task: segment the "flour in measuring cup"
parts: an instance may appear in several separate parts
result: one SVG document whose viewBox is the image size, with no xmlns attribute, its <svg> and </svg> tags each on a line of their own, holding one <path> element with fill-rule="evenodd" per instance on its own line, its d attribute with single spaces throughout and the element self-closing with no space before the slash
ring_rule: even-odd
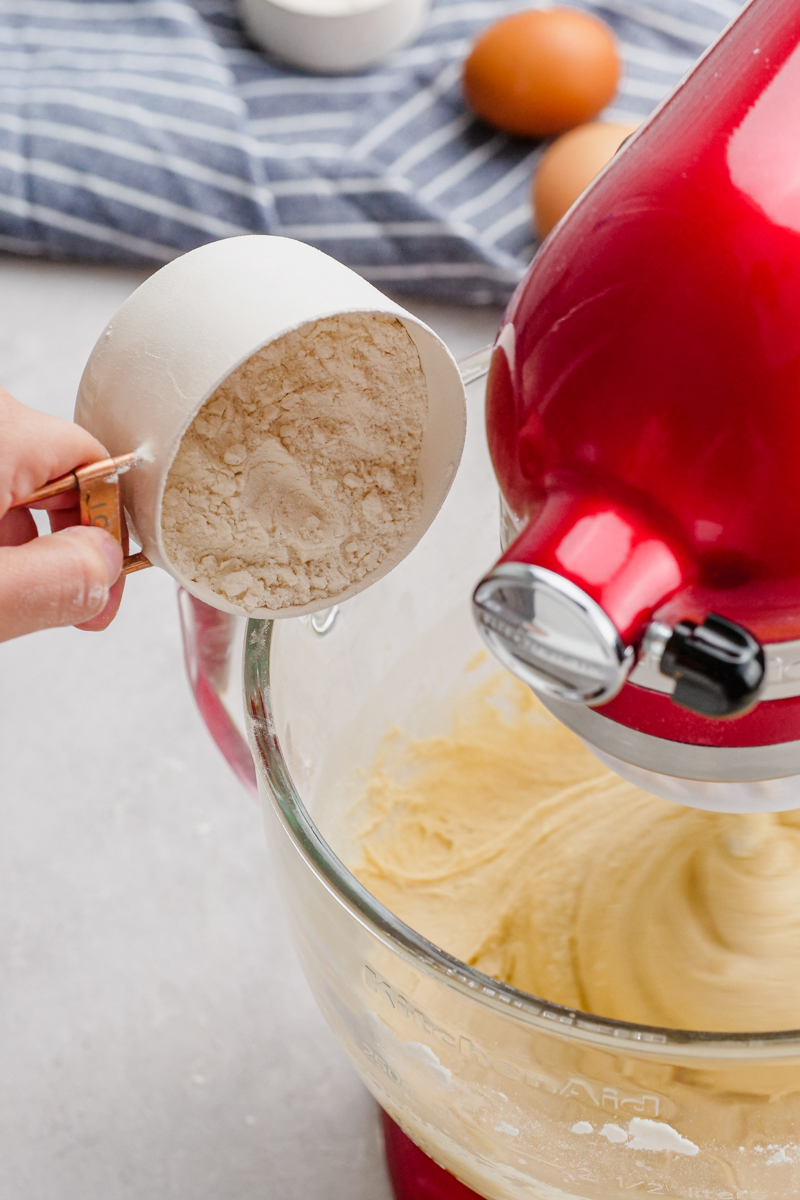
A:
<svg viewBox="0 0 800 1200">
<path fill-rule="evenodd" d="M 187 578 L 199 582 L 245 611 L 282 609 L 337 596 L 375 570 L 400 542 L 420 512 L 422 495 L 418 466 L 427 408 L 427 387 L 416 347 L 400 320 L 380 312 L 336 315 L 306 325 L 265 346 L 232 372 L 207 400 L 183 438 L 167 479 L 161 522 L 166 554 Z"/>
</svg>

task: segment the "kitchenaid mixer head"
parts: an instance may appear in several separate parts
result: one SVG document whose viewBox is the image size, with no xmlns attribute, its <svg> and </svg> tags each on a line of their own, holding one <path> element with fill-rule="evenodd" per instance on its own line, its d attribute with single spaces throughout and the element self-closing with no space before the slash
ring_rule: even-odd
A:
<svg viewBox="0 0 800 1200">
<path fill-rule="evenodd" d="M 634 647 L 624 644 L 614 623 L 594 599 L 560 574 L 528 563 L 502 562 L 483 579 L 475 591 L 474 605 L 482 633 L 499 659 L 533 688 L 558 699 L 596 706 L 614 698 L 628 678 L 635 661 Z M 733 716 L 748 710 L 758 701 L 766 676 L 764 649 L 748 631 L 715 614 L 710 614 L 702 624 L 683 620 L 672 628 L 654 620 L 642 637 L 642 661 L 662 679 L 649 681 L 651 687 L 671 694 L 674 702 L 694 712 L 714 717 Z"/>
<path fill-rule="evenodd" d="M 684 82 L 628 142 L 547 240 L 512 300 L 495 347 L 487 390 L 488 443 L 504 501 L 505 554 L 474 592 L 475 617 L 489 647 L 615 770 L 655 793 L 698 807 L 744 812 L 800 808 L 800 477 L 795 466 L 800 448 L 800 188 L 795 177 L 797 98 L 800 93 L 800 8 L 753 0 Z"/>
<path fill-rule="evenodd" d="M 744 629 L 711 613 L 702 625 L 679 621 L 674 629 L 654 621 L 643 637 L 638 663 L 632 646 L 625 646 L 604 610 L 571 582 L 543 568 L 515 562 L 500 563 L 477 586 L 473 602 L 479 630 L 498 660 L 532 688 L 562 722 L 575 731 L 602 761 L 620 775 L 653 794 L 694 807 L 726 812 L 780 811 L 800 807 L 800 778 L 796 745 L 709 746 L 653 736 L 602 715 L 603 708 L 627 683 L 668 697 L 687 712 L 718 719 L 746 711 L 762 700 L 784 698 L 799 691 L 792 682 L 768 683 L 768 677 L 779 678 L 789 650 L 800 660 L 800 643 L 778 643 L 768 658 L 763 647 Z"/>
</svg>

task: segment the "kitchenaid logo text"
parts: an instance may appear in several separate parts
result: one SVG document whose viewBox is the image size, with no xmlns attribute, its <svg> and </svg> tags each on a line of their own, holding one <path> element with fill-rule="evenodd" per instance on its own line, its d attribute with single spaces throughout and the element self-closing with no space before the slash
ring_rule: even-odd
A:
<svg viewBox="0 0 800 1200">
<path fill-rule="evenodd" d="M 466 1059 L 511 1079 L 518 1080 L 533 1088 L 587 1105 L 607 1112 L 656 1118 L 665 1115 L 663 1098 L 652 1094 L 628 1094 L 606 1084 L 581 1077 L 558 1077 L 551 1072 L 525 1066 L 519 1066 L 500 1058 L 490 1055 L 465 1035 L 455 1034 L 438 1025 L 367 964 L 364 970 L 364 979 L 367 986 L 386 1001 L 396 1013 L 413 1022 L 424 1032 L 457 1051 Z"/>
<path fill-rule="evenodd" d="M 484 606 L 481 610 L 481 620 L 484 625 L 522 650 L 530 653 L 535 652 L 536 657 L 556 667 L 574 671 L 591 679 L 604 680 L 604 675 L 597 665 L 585 658 L 580 658 L 556 650 L 543 644 L 536 636 L 533 625 L 514 626 L 495 612 Z"/>
</svg>

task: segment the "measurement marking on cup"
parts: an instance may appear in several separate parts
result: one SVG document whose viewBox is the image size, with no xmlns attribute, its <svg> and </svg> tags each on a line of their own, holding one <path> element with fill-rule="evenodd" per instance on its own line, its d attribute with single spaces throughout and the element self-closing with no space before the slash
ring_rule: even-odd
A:
<svg viewBox="0 0 800 1200">
<path fill-rule="evenodd" d="M 607 1112 L 655 1118 L 666 1115 L 664 1098 L 654 1094 L 629 1094 L 602 1082 L 579 1077 L 558 1077 L 551 1072 L 516 1064 L 488 1054 L 473 1040 L 462 1034 L 455 1034 L 435 1022 L 369 965 L 364 965 L 364 981 L 368 988 L 387 1002 L 395 1012 L 416 1025 L 426 1033 L 451 1048 L 459 1051 L 463 1058 L 511 1079 L 520 1081 L 533 1088 Z"/>
<path fill-rule="evenodd" d="M 109 519 L 107 513 L 107 505 L 103 500 L 96 503 L 88 505 L 88 511 L 92 514 L 91 525 L 109 529 Z"/>
<path fill-rule="evenodd" d="M 361 1049 L 367 1059 L 373 1063 L 376 1067 L 390 1078 L 394 1083 L 401 1084 L 400 1076 L 366 1043 L 362 1043 Z"/>
</svg>

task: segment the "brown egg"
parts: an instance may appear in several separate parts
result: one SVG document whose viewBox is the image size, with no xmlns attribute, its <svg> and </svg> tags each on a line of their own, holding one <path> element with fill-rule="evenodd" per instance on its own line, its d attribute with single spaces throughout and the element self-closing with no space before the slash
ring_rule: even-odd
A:
<svg viewBox="0 0 800 1200">
<path fill-rule="evenodd" d="M 518 136 L 541 137 L 559 133 L 592 119 L 614 97 L 621 69 L 612 31 L 600 19 L 574 9 L 557 8 L 543 11 L 525 11 L 504 18 L 481 33 L 464 65 L 463 86 L 466 100 L 479 117 L 505 131 Z"/>
<path fill-rule="evenodd" d="M 544 153 L 533 181 L 532 198 L 535 230 L 541 238 L 545 237 L 617 151 L 624 140 L 634 132 L 637 126 L 597 122 L 584 125 L 572 130 L 558 138 Z"/>
</svg>

